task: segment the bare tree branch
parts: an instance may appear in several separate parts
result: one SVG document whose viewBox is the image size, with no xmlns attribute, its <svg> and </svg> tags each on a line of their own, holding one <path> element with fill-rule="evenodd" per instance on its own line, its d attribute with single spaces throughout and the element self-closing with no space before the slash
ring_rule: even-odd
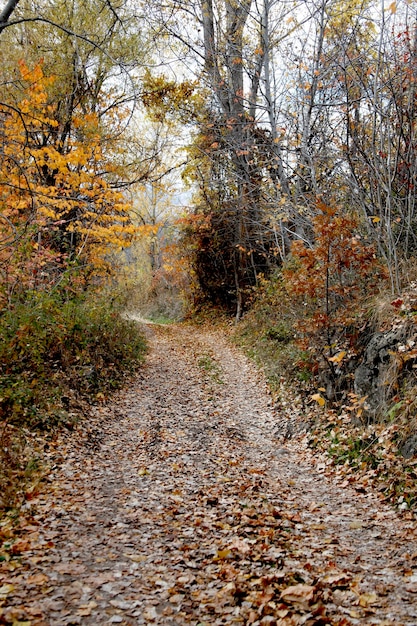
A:
<svg viewBox="0 0 417 626">
<path fill-rule="evenodd" d="M 5 7 L 1 13 L 0 14 L 0 29 L 2 30 L 5 26 L 13 12 L 16 8 L 20 0 L 8 0 Z"/>
</svg>

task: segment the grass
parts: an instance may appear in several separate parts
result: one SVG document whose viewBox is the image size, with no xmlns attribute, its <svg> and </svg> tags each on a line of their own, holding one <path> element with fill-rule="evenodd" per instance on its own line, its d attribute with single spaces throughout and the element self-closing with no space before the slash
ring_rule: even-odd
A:
<svg viewBox="0 0 417 626">
<path fill-rule="evenodd" d="M 293 379 L 303 387 L 311 380 L 311 369 L 308 355 L 300 349 L 295 340 L 292 311 L 286 307 L 286 298 L 282 290 L 279 275 L 276 278 L 272 277 L 270 281 L 265 281 L 261 284 L 256 299 L 251 308 L 236 327 L 233 334 L 235 342 L 252 358 L 262 367 L 270 385 L 272 391 L 277 391 L 283 379 L 289 380 Z"/>
<path fill-rule="evenodd" d="M 203 354 L 205 355 L 200 356 L 197 362 L 199 367 L 204 370 L 215 383 L 220 384 L 225 384 L 221 376 L 221 369 L 215 360 L 214 361 L 211 355 L 207 353 Z"/>
</svg>

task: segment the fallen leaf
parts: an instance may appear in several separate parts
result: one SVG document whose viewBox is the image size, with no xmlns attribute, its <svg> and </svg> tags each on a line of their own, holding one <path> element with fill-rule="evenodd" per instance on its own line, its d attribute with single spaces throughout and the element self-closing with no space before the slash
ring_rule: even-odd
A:
<svg viewBox="0 0 417 626">
<path fill-rule="evenodd" d="M 366 594 L 361 594 L 359 597 L 359 605 L 365 608 L 369 606 L 378 602 L 378 596 L 374 593 L 364 593 Z"/>
<path fill-rule="evenodd" d="M 337 587 L 340 586 L 344 586 L 348 584 L 351 579 L 350 575 L 346 573 L 338 571 L 334 571 L 327 574 L 322 578 L 322 582 L 326 583 L 331 586 Z"/>
<path fill-rule="evenodd" d="M 216 594 L 219 596 L 221 596 L 226 595 L 231 593 L 232 595 L 236 590 L 236 586 L 234 582 L 229 582 Z"/>
<path fill-rule="evenodd" d="M 19 540 L 13 544 L 10 549 L 10 553 L 14 555 L 18 555 L 22 553 L 23 552 L 30 550 L 31 548 L 30 542 L 27 540 Z"/>
<path fill-rule="evenodd" d="M 242 539 L 238 537 L 234 539 L 233 540 L 229 547 L 232 549 L 236 549 L 237 550 L 243 554 L 249 553 L 251 549 L 247 542 L 243 539 Z"/>
<path fill-rule="evenodd" d="M 172 604 L 177 604 L 183 601 L 184 599 L 184 595 L 180 594 L 175 594 L 169 598 L 169 602 Z"/>
<path fill-rule="evenodd" d="M 404 302 L 403 299 L 399 298 L 395 299 L 396 300 L 391 301 L 391 306 L 392 306 L 397 309 L 399 309 Z"/>
<path fill-rule="evenodd" d="M 8 594 L 10 594 L 14 589 L 14 585 L 10 584 L 5 584 L 1 586 L 0 587 L 0 600 L 6 598 Z"/>
<path fill-rule="evenodd" d="M 39 573 L 28 577 L 27 582 L 29 584 L 40 585 L 48 581 L 49 581 L 49 577 L 42 573 Z"/>
<path fill-rule="evenodd" d="M 338 364 L 342 362 L 347 353 L 344 349 L 334 356 L 329 358 L 328 360 L 333 363 Z"/>
<path fill-rule="evenodd" d="M 158 615 L 154 606 L 151 606 L 146 608 L 143 612 L 143 616 L 146 620 L 153 621 L 157 619 Z"/>
<path fill-rule="evenodd" d="M 138 554 L 130 554 L 124 553 L 124 557 L 125 556 L 134 562 L 138 562 L 138 563 L 146 561 L 148 557 L 144 555 Z"/>
<path fill-rule="evenodd" d="M 315 588 L 316 587 L 304 584 L 299 584 L 290 586 L 282 591 L 280 598 L 284 601 L 288 603 L 294 603 L 309 604 L 313 601 Z"/>
<path fill-rule="evenodd" d="M 123 610 L 129 610 L 133 609 L 135 605 L 134 602 L 130 602 L 120 599 L 115 599 L 111 600 L 110 599 L 109 604 L 114 607 Z"/>
<path fill-rule="evenodd" d="M 354 530 L 363 528 L 363 524 L 362 521 L 358 520 L 353 520 L 349 525 L 349 529 L 350 529 Z"/>
<path fill-rule="evenodd" d="M 317 393 L 311 396 L 313 400 L 317 402 L 320 406 L 324 407 L 326 403 L 325 400 L 321 394 Z"/>
<path fill-rule="evenodd" d="M 215 561 L 224 559 L 231 554 L 231 549 L 226 549 L 222 550 L 219 550 L 213 560 L 215 560 Z"/>
<path fill-rule="evenodd" d="M 92 610 L 98 606 L 96 602 L 93 600 L 87 604 L 81 605 L 77 611 L 78 616 L 90 616 L 92 612 Z"/>
</svg>

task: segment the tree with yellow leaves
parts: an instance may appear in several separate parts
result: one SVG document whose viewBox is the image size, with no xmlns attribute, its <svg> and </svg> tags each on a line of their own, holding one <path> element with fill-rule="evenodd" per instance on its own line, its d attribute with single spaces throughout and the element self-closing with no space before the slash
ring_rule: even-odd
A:
<svg viewBox="0 0 417 626">
<path fill-rule="evenodd" d="M 128 245 L 135 231 L 129 217 L 130 207 L 121 192 L 111 187 L 111 177 L 116 168 L 102 150 L 99 118 L 93 112 L 83 116 L 81 109 L 74 118 L 71 130 L 63 143 L 59 127 L 57 104 L 50 101 L 47 88 L 53 84 L 54 78 L 44 76 L 41 64 L 30 70 L 22 61 L 20 67 L 23 96 L 15 105 L 5 104 L 0 107 L 2 143 L 0 159 L 1 242 L 2 296 L 7 299 L 17 289 L 38 287 L 55 281 L 71 265 L 94 266 L 96 272 L 109 269 L 107 258 L 110 251 Z"/>
</svg>

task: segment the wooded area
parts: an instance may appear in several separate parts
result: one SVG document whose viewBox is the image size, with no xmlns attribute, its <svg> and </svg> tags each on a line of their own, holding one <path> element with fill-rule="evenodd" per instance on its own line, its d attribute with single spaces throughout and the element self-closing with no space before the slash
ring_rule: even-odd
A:
<svg viewBox="0 0 417 626">
<path fill-rule="evenodd" d="M 1 410 L 5 423 L 50 426 L 68 418 L 69 409 L 86 393 L 95 400 L 123 378 L 113 355 L 133 369 L 141 353 L 134 325 L 120 316 L 119 311 L 147 306 L 166 319 L 209 304 L 244 320 L 252 341 L 269 344 L 272 363 L 288 362 L 286 368 L 322 406 L 347 408 L 366 424 L 387 415 L 394 404 L 408 418 L 413 415 L 414 347 L 416 224 L 416 134 L 417 20 L 414 2 L 383 3 L 331 0 L 294 3 L 283 0 L 206 0 L 182 3 L 103 0 L 38 2 L 20 0 L 6 2 L 0 17 L 0 48 L 2 76 L 0 176 L 1 210 L 0 282 L 2 351 Z M 394 333 L 371 357 L 373 336 Z"/>
<path fill-rule="evenodd" d="M 283 1 L 166 3 L 114 2 L 109 1 L 82 3 L 7 2 L 1 17 L 3 92 L 3 216 L 3 299 L 9 302 L 16 288 L 16 275 L 22 275 L 21 290 L 35 281 L 53 284 L 69 264 L 91 262 L 102 269 L 109 261 L 109 248 L 128 247 L 137 229 L 128 205 L 144 181 L 160 181 L 174 167 L 181 167 L 193 190 L 188 230 L 198 286 L 211 301 L 236 307 L 239 318 L 261 275 L 268 275 L 286 260 L 295 241 L 294 258 L 313 247 L 325 224 L 314 220 L 324 215 L 338 239 L 336 215 L 351 221 L 351 239 L 345 246 L 375 256 L 389 274 L 392 293 L 397 294 L 406 279 L 403 269 L 415 251 L 415 134 L 416 16 L 412 2 L 392 2 L 388 7 L 370 2 L 304 2 L 298 6 Z M 178 158 L 178 147 L 167 135 L 179 137 L 184 124 L 187 128 L 186 157 Z M 46 264 L 43 273 L 22 266 Z M 22 245 L 25 231 L 29 249 Z M 329 256 L 336 272 L 338 261 Z"/>
<path fill-rule="evenodd" d="M 0 623 L 6 626 L 60 624 L 265 624 L 293 626 L 415 623 L 417 464 L 417 3 L 411 0 L 176 0 L 6 0 L 0 3 L 0 578 Z"/>
</svg>

